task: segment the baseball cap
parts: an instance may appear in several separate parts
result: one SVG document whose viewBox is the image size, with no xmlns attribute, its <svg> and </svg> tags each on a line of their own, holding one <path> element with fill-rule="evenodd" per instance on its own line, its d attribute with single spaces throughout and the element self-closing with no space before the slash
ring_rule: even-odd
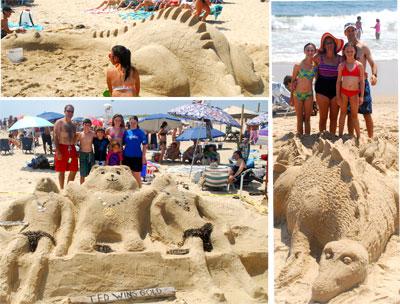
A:
<svg viewBox="0 0 400 304">
<path fill-rule="evenodd" d="M 344 30 L 345 32 L 348 28 L 353 27 L 355 30 L 356 28 L 356 27 L 355 23 L 353 23 L 349 22 L 351 23 L 346 23 L 344 26 Z"/>
<path fill-rule="evenodd" d="M 2 9 L 2 12 L 15 12 L 12 8 L 8 6 L 4 6 Z"/>
</svg>

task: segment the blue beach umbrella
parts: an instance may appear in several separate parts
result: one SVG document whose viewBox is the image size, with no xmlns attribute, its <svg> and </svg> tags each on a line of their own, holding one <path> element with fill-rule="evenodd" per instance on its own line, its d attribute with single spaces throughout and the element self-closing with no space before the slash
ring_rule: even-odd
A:
<svg viewBox="0 0 400 304">
<path fill-rule="evenodd" d="M 64 117 L 64 114 L 53 112 L 44 112 L 36 116 L 45 119 L 49 121 L 55 121 Z"/>
<path fill-rule="evenodd" d="M 148 116 L 140 118 L 139 121 L 140 128 L 148 132 L 156 132 L 160 130 L 161 124 L 165 121 L 166 121 L 168 125 L 167 129 L 173 129 L 182 126 L 182 123 L 180 119 L 176 117 L 172 116 L 168 114 L 153 114 Z"/>
<path fill-rule="evenodd" d="M 224 124 L 240 128 L 240 124 L 230 115 L 219 108 L 208 105 L 207 104 L 195 102 L 191 104 L 186 104 L 175 108 L 167 112 L 171 115 L 187 119 L 201 121 L 209 121 L 217 123 Z"/>
<path fill-rule="evenodd" d="M 247 122 L 247 125 L 251 126 L 258 125 L 267 124 L 268 122 L 268 117 L 267 113 L 263 113 L 258 116 L 252 119 Z"/>
<path fill-rule="evenodd" d="M 86 118 L 82 117 L 75 117 L 77 118 L 73 118 L 72 121 L 77 122 L 84 122 L 82 121 Z"/>
<path fill-rule="evenodd" d="M 181 135 L 176 138 L 177 141 L 181 141 L 200 140 L 209 138 L 206 127 L 196 127 L 194 128 L 190 128 L 185 130 Z M 211 137 L 213 138 L 222 137 L 226 134 L 216 129 L 211 129 Z"/>
<path fill-rule="evenodd" d="M 34 116 L 24 116 L 24 118 L 20 119 L 9 128 L 9 131 L 17 130 L 22 129 L 33 128 L 48 127 L 52 127 L 53 125 L 52 123 L 42 118 Z"/>
</svg>

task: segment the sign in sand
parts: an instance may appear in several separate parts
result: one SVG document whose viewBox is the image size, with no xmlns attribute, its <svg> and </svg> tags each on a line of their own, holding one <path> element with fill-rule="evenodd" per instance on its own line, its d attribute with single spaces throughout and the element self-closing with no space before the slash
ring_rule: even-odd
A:
<svg viewBox="0 0 400 304">
<path fill-rule="evenodd" d="M 166 251 L 167 254 L 176 255 L 184 255 L 189 253 L 189 249 L 171 249 Z"/>
<path fill-rule="evenodd" d="M 153 299 L 164 298 L 175 297 L 176 291 L 174 287 L 162 287 L 158 288 L 153 288 L 141 289 L 130 291 L 121 291 L 98 293 L 86 296 L 79 296 L 70 298 L 70 303 L 109 303 L 126 300 L 136 300 Z"/>
</svg>

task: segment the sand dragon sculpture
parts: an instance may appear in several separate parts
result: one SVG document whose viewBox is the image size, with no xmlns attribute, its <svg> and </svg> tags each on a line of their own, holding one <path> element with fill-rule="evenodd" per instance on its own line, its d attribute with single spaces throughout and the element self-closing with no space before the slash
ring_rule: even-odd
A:
<svg viewBox="0 0 400 304">
<path fill-rule="evenodd" d="M 286 220 L 288 230 L 291 235 L 290 252 L 286 264 L 279 275 L 277 284 L 278 288 L 289 285 L 302 277 L 310 257 L 315 257 L 320 262 L 319 273 L 312 285 L 312 300 L 321 303 L 327 302 L 336 296 L 362 283 L 367 276 L 368 264 L 376 261 L 384 251 L 389 238 L 395 233 L 399 223 L 398 194 L 398 186 L 395 178 L 387 180 L 383 174 L 391 168 L 397 169 L 397 155 L 392 153 L 396 149 L 388 144 L 383 145 L 378 138 L 358 149 L 351 141 L 338 140 L 334 143 L 326 138 L 317 140 L 311 153 L 304 153 L 305 149 L 298 138 L 293 138 L 283 147 L 278 157 L 277 176 L 274 187 L 274 206 L 277 211 L 274 215 L 277 220 Z"/>
<path fill-rule="evenodd" d="M 19 47 L 29 50 L 42 49 L 42 50 L 71 49 L 86 51 L 93 49 L 103 50 L 108 53 L 112 46 L 119 44 L 128 47 L 132 52 L 132 59 L 141 76 L 141 86 L 147 95 L 170 96 L 237 96 L 243 94 L 252 95 L 261 94 L 265 88 L 260 76 L 255 73 L 253 61 L 238 47 L 228 42 L 224 34 L 211 25 L 200 21 L 197 17 L 193 16 L 190 10 L 184 10 L 176 7 L 161 10 L 147 20 L 132 23 L 118 29 L 97 31 L 91 33 L 87 30 L 79 31 L 74 30 L 68 33 L 43 32 L 32 35 L 8 35 L 2 42 L 3 49 Z M 87 35 L 84 40 L 81 35 Z"/>
<path fill-rule="evenodd" d="M 238 203 L 222 205 L 215 202 L 211 203 L 192 193 L 177 186 L 171 176 L 163 175 L 156 178 L 150 187 L 139 188 L 126 166 L 104 167 L 95 166 L 82 185 L 69 184 L 61 195 L 54 182 L 49 179 L 42 180 L 32 195 L 2 207 L 0 220 L 23 220 L 32 223 L 22 231 L 33 231 L 27 236 L 18 231 L 0 228 L 0 242 L 4 252 L 0 256 L 0 303 L 68 303 L 70 299 L 107 291 L 129 290 L 159 286 L 172 286 L 181 291 L 197 293 L 196 303 L 237 303 L 237 297 L 248 303 L 266 303 L 267 295 L 264 289 L 253 277 L 267 274 L 267 257 L 266 216 L 254 213 Z M 208 245 L 203 242 L 200 231 L 206 231 Z M 31 240 L 39 246 L 31 253 Z M 17 283 L 15 275 L 19 273 Z"/>
</svg>

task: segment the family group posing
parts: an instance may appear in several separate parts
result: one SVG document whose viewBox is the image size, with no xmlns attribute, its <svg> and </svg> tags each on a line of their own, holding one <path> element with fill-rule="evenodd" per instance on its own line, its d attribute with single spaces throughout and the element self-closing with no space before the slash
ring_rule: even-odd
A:
<svg viewBox="0 0 400 304">
<path fill-rule="evenodd" d="M 366 66 L 368 61 L 372 71 L 370 79 L 371 85 L 375 85 L 377 81 L 377 66 L 372 58 L 370 50 L 366 44 L 357 39 L 357 28 L 355 23 L 347 23 L 344 27 L 344 33 L 348 40 L 345 45 L 343 39 L 338 39 L 328 32 L 322 35 L 319 49 L 312 43 L 307 43 L 304 47 L 305 58 L 299 63 L 294 66 L 292 77 L 286 78 L 284 82 L 288 82 L 292 92 L 291 105 L 295 106 L 297 121 L 297 131 L 299 135 L 311 133 L 310 119 L 313 109 L 313 80 L 316 79 L 315 84 L 316 99 L 319 110 L 319 132 L 327 131 L 327 121 L 329 116 L 329 130 L 330 134 L 335 134 L 339 123 L 339 136 L 343 135 L 346 117 L 348 118 L 348 131 L 350 135 L 356 134 L 358 140 L 360 136 L 358 113 L 363 114 L 366 124 L 368 136 L 373 138 L 372 101 Z M 342 55 L 338 54 L 342 50 Z"/>
<path fill-rule="evenodd" d="M 138 123 L 138 119 L 135 115 L 129 118 L 129 129 L 125 129 L 125 126 L 122 115 L 118 114 L 114 115 L 112 119 L 112 126 L 106 130 L 99 128 L 94 131 L 91 130 L 92 122 L 88 119 L 83 120 L 83 131 L 78 133 L 76 127 L 72 120 L 75 108 L 71 105 L 67 105 L 64 109 L 65 117 L 57 121 L 54 126 L 55 160 L 55 169 L 59 174 L 59 183 L 62 190 L 64 188 L 65 172 L 69 170 L 68 182 L 74 180 L 79 166 L 80 176 L 80 182 L 83 183 L 86 176 L 88 176 L 92 167 L 95 163 L 99 165 L 127 165 L 131 170 L 133 175 L 140 187 L 141 183 L 141 172 L 144 163 L 146 165 L 147 137 L 144 131 L 139 128 Z M 80 147 L 79 156 L 75 146 L 78 142 Z"/>
</svg>

